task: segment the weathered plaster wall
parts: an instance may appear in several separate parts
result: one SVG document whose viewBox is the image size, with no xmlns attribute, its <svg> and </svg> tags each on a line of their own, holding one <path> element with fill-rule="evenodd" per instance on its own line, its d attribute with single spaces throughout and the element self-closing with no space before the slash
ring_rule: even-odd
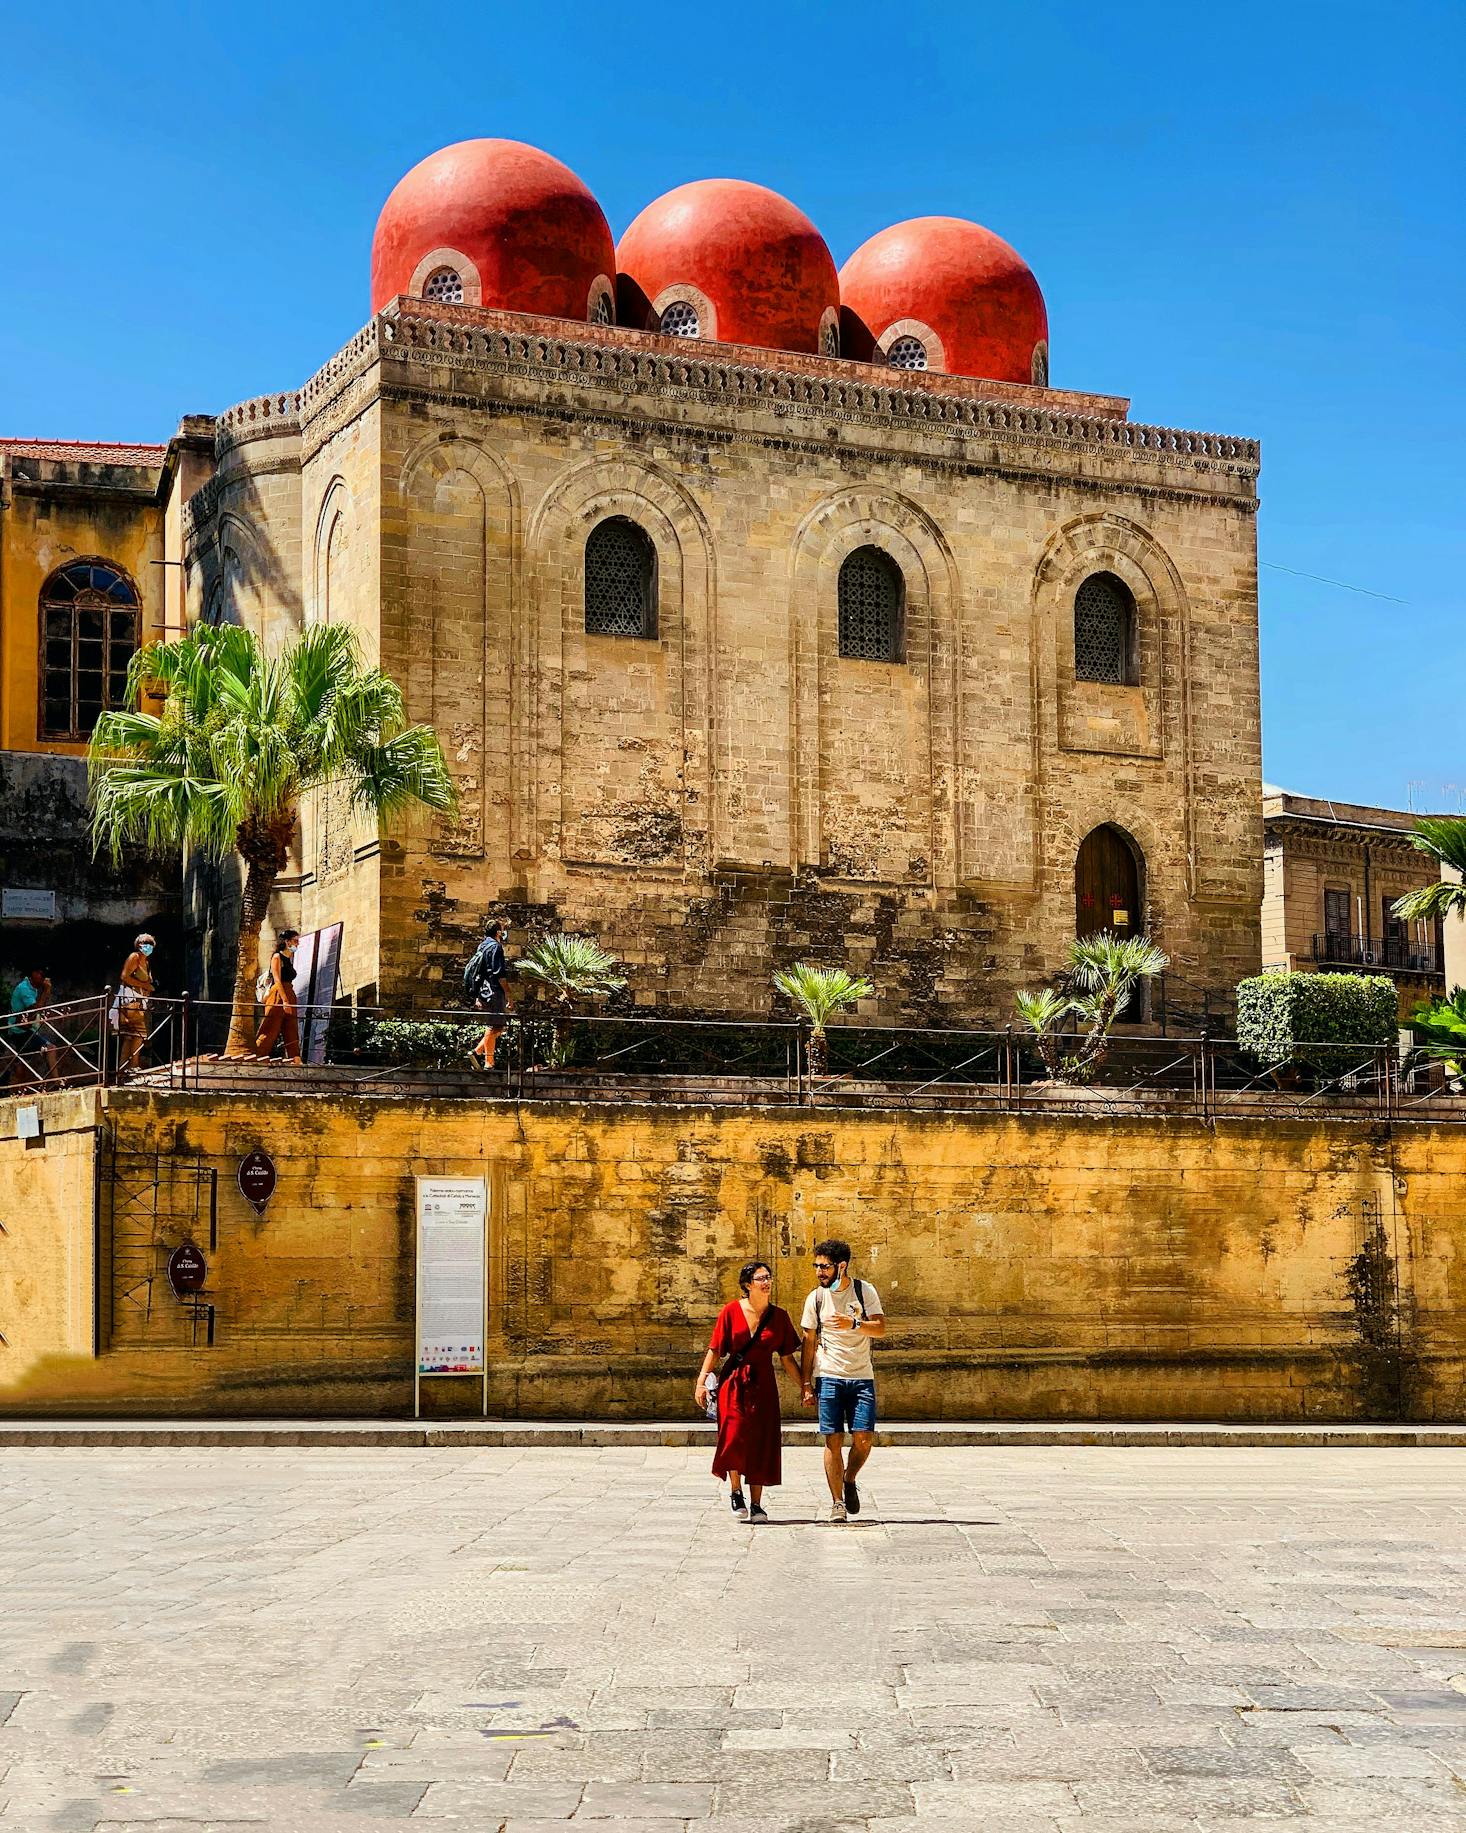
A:
<svg viewBox="0 0 1466 1833">
<path fill-rule="evenodd" d="M 39 594 L 54 569 L 78 558 L 97 557 L 116 565 L 130 577 L 139 594 L 143 641 L 162 635 L 164 610 L 163 560 L 164 508 L 155 495 L 159 466 L 49 461 L 30 462 L 34 478 L 0 477 L 0 749 L 82 755 L 86 744 L 39 737 Z"/>
<path fill-rule="evenodd" d="M 887 1416 L 1139 1418 L 1458 1417 L 1466 1400 L 1466 1128 L 992 1117 L 482 1104 L 313 1097 L 182 1097 L 125 1090 L 109 1098 L 111 1144 L 104 1168 L 103 1361 L 13 1377 L 4 1403 L 12 1409 L 103 1406 L 245 1413 L 400 1412 L 411 1403 L 413 1174 L 487 1175 L 491 1191 L 491 1409 L 499 1415 L 684 1417 L 692 1371 L 737 1264 L 754 1252 L 771 1259 L 779 1302 L 797 1306 L 808 1286 L 811 1243 L 825 1233 L 845 1234 L 884 1295 L 893 1325 L 879 1364 Z M 218 1243 L 208 1283 L 218 1326 L 213 1348 L 190 1347 L 191 1323 L 160 1277 L 167 1250 L 188 1233 L 207 1246 L 197 1172 L 218 1174 Z M 262 1144 L 276 1157 L 280 1186 L 260 1221 L 233 1184 L 239 1157 Z M 57 1160 L 56 1185 L 34 1204 L 43 1228 L 70 1228 L 71 1172 Z M 15 1312 L 15 1290 L 0 1261 L 0 1315 Z M 462 1387 L 433 1396 L 438 1405 L 469 1405 Z"/>
<path fill-rule="evenodd" d="M 99 1102 L 93 1090 L 50 1094 L 41 1101 L 45 1130 L 43 1141 L 22 1141 L 17 1134 L 16 1108 L 28 1103 L 0 1095 L 0 1393 L 8 1392 L 19 1374 L 47 1356 L 68 1359 L 88 1377 L 97 1371 L 92 1358 L 94 1311 L 94 1198 Z"/>
</svg>

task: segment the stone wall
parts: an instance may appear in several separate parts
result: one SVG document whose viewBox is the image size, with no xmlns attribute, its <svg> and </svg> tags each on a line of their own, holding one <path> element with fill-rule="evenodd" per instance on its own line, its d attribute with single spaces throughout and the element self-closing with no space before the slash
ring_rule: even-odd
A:
<svg viewBox="0 0 1466 1833">
<path fill-rule="evenodd" d="M 107 985 L 116 985 L 137 932 L 148 928 L 159 941 L 154 970 L 160 991 L 178 993 L 184 986 L 179 876 L 174 868 L 130 853 L 118 867 L 105 855 L 93 857 L 86 794 L 85 759 L 55 754 L 0 752 L 0 886 L 55 892 L 56 922 L 8 920 L 0 927 L 0 988 L 7 990 L 34 965 L 48 968 L 56 1001 L 98 994 Z"/>
<path fill-rule="evenodd" d="M 1466 1127 L 933 1115 L 481 1103 L 298 1096 L 180 1096 L 123 1090 L 108 1098 L 102 1166 L 101 1362 L 35 1360 L 46 1349 L 80 1353 L 58 1324 L 24 1321 L 26 1265 L 55 1265 L 89 1212 L 71 1155 L 3 1144 L 0 1185 L 18 1162 L 27 1166 L 26 1202 L 0 1239 L 0 1330 L 5 1405 L 12 1411 L 107 1409 L 292 1415 L 403 1413 L 411 1402 L 414 1175 L 486 1175 L 491 1193 L 491 1409 L 497 1416 L 686 1417 L 692 1374 L 738 1263 L 757 1252 L 774 1265 L 778 1302 L 797 1308 L 810 1283 L 810 1247 L 829 1232 L 849 1237 L 892 1318 L 878 1364 L 888 1418 L 1455 1418 L 1466 1401 Z M 208 1253 L 216 1339 L 207 1347 L 161 1277 L 168 1249 L 189 1235 Z M 257 1145 L 275 1156 L 279 1186 L 262 1220 L 238 1196 L 237 1161 Z M 430 1384 L 431 1407 L 477 1407 L 476 1385 Z M 208 1173 L 217 1177 L 217 1250 L 208 1249 Z"/>
<path fill-rule="evenodd" d="M 876 980 L 868 1017 L 1002 1021 L 1015 988 L 1053 973 L 1075 925 L 1074 856 L 1087 832 L 1113 823 L 1145 859 L 1139 919 L 1171 954 L 1177 987 L 1222 994 L 1257 965 L 1261 842 L 1255 550 L 1257 448 L 1249 441 L 1131 426 L 1121 401 L 927 375 L 900 382 L 848 361 L 677 347 L 675 339 L 399 301 L 295 394 L 244 404 L 221 421 L 220 474 L 190 509 L 200 556 L 218 551 L 230 493 L 247 480 L 294 597 L 253 611 L 268 635 L 310 616 L 348 619 L 444 741 L 461 793 L 459 821 L 408 820 L 379 846 L 322 801 L 307 813 L 293 915 L 305 924 L 346 921 L 345 988 L 361 997 L 430 1005 L 452 996 L 461 963 L 495 909 L 535 934 L 557 926 L 594 931 L 627 962 L 634 1004 L 706 1012 L 767 1012 L 770 968 L 800 957 L 848 960 Z M 645 641 L 585 633 L 584 541 L 608 514 L 636 520 L 657 550 L 657 636 Z M 870 542 L 898 561 L 906 584 L 902 662 L 858 662 L 838 655 L 836 585 L 845 556 Z M 1112 688 L 1074 678 L 1073 594 L 1092 571 L 1116 573 L 1136 597 L 1138 679 Z M 280 460 L 263 484 L 261 452 Z"/>
</svg>

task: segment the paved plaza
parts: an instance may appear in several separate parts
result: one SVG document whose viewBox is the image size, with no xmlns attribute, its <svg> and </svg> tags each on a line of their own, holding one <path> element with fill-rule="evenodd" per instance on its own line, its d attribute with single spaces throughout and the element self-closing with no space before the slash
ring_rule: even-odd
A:
<svg viewBox="0 0 1466 1833">
<path fill-rule="evenodd" d="M 816 1452 L 790 1451 L 768 1528 L 735 1524 L 701 1450 L 180 1448 L 6 1449 L 0 1461 L 0 1829 L 123 1830 L 455 1828 L 520 1833 L 571 1823 L 644 1833 L 943 1829 L 945 1833 L 1151 1833 L 1285 1821 L 1332 1829 L 1466 1827 L 1466 1455 L 1453 1450 L 880 1449 L 857 1523 L 827 1525 Z"/>
</svg>

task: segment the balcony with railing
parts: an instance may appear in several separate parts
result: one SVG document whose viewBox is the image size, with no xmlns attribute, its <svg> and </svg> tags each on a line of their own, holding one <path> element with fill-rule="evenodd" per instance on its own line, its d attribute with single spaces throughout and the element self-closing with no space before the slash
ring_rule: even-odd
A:
<svg viewBox="0 0 1466 1833">
<path fill-rule="evenodd" d="M 1319 964 L 1427 976 L 1443 977 L 1443 966 L 1434 942 L 1423 942 L 1412 936 L 1368 937 L 1327 931 L 1312 936 L 1312 959 Z"/>
</svg>

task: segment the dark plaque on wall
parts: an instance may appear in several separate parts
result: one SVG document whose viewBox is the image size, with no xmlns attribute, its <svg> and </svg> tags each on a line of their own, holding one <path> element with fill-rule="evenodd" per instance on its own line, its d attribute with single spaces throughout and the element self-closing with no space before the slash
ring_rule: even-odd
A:
<svg viewBox="0 0 1466 1833">
<path fill-rule="evenodd" d="M 181 1298 L 198 1293 L 204 1286 L 207 1274 L 207 1263 L 201 1250 L 191 1241 L 186 1241 L 173 1250 L 168 1259 L 167 1274 L 175 1295 Z"/>
<path fill-rule="evenodd" d="M 254 1208 L 257 1214 L 262 1216 L 266 1206 L 276 1187 L 276 1171 L 273 1161 L 263 1149 L 254 1149 L 241 1160 L 238 1171 L 238 1183 L 241 1193 Z"/>
</svg>

